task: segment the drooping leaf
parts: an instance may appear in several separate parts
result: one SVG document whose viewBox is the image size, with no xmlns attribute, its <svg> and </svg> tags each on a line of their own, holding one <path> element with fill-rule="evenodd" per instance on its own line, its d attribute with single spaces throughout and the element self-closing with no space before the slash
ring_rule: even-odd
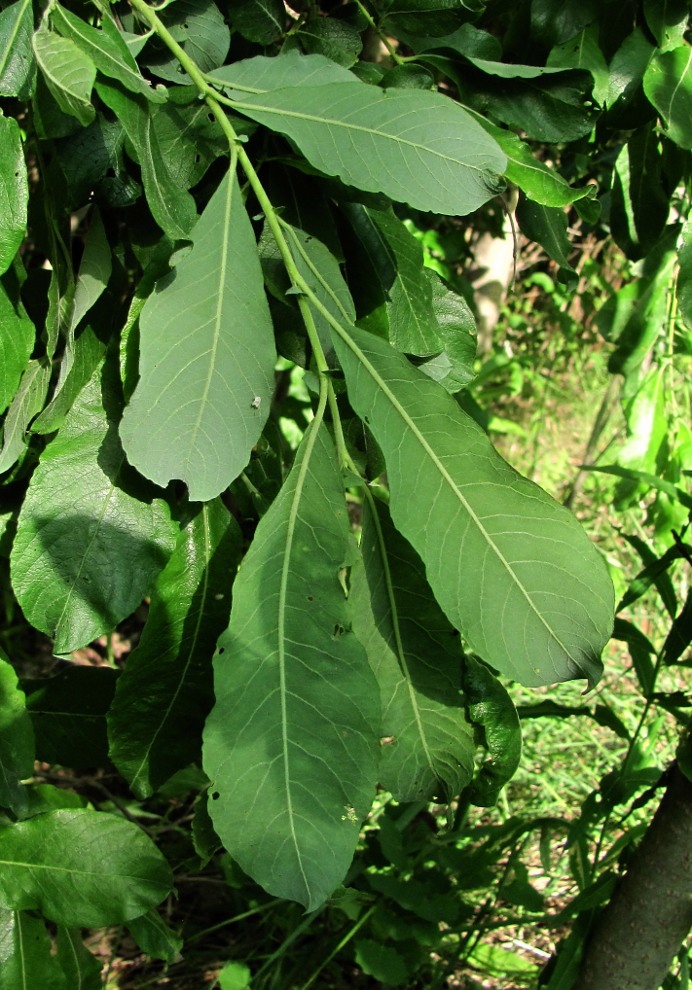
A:
<svg viewBox="0 0 692 990">
<path fill-rule="evenodd" d="M 35 329 L 24 308 L 19 297 L 19 287 L 13 273 L 11 272 L 0 278 L 0 325 L 4 329 L 0 336 L 0 412 L 4 412 L 14 397 L 33 348 L 35 339 Z"/>
<path fill-rule="evenodd" d="M 40 910 L 48 919 L 68 927 L 99 927 L 121 923 L 142 914 L 159 903 L 171 890 L 172 878 L 169 866 L 150 838 L 136 824 L 109 814 L 83 809 L 53 811 L 10 825 L 0 826 L 0 906 L 17 910 Z"/>
<path fill-rule="evenodd" d="M 0 96 L 16 97 L 22 100 L 28 99 L 35 80 L 36 68 L 31 42 L 33 30 L 33 17 L 31 0 L 17 0 L 0 12 Z"/>
<path fill-rule="evenodd" d="M 257 528 L 255 538 L 236 579 L 230 626 L 221 637 L 214 663 L 216 703 L 204 731 L 204 765 L 211 782 L 209 809 L 215 829 L 227 850 L 240 866 L 271 893 L 299 901 L 310 911 L 318 907 L 343 879 L 356 846 L 360 822 L 368 810 L 374 793 L 379 716 L 378 691 L 365 654 L 351 630 L 351 612 L 339 579 L 340 570 L 353 562 L 353 549 L 336 458 L 326 428 L 315 423 L 307 430 L 288 480 Z"/>
<path fill-rule="evenodd" d="M 610 219 L 613 236 L 630 258 L 636 259 L 650 252 L 661 235 L 668 220 L 669 202 L 662 185 L 661 156 L 658 147 L 658 138 L 653 127 L 649 125 L 635 131 L 623 147 L 615 162 Z"/>
<path fill-rule="evenodd" d="M 25 368 L 4 420 L 2 449 L 0 451 L 0 474 L 12 468 L 26 448 L 26 432 L 32 420 L 43 407 L 50 383 L 51 369 L 48 364 L 37 360 L 31 360 Z"/>
<path fill-rule="evenodd" d="M 482 743 L 488 755 L 465 795 L 473 803 L 484 807 L 494 805 L 503 786 L 511 779 L 519 765 L 522 748 L 522 738 L 519 717 L 515 707 L 506 689 L 487 667 L 471 657 L 466 657 L 464 662 L 463 685 L 471 722 L 482 731 Z"/>
<path fill-rule="evenodd" d="M 28 189 L 27 175 L 19 127 L 16 120 L 0 115 L 0 275 L 4 274 L 9 268 L 24 237 L 27 223 Z"/>
<path fill-rule="evenodd" d="M 56 3 L 51 7 L 51 20 L 62 36 L 74 42 L 77 47 L 92 60 L 98 71 L 121 82 L 127 89 L 143 95 L 152 102 L 164 103 L 166 99 L 165 93 L 154 88 L 140 73 L 136 62 L 108 14 L 104 15 L 102 30 L 92 27 L 67 9 Z"/>
<path fill-rule="evenodd" d="M 354 567 L 351 584 L 355 634 L 366 649 L 379 684 L 382 708 L 380 783 L 398 801 L 420 801 L 438 796 L 447 802 L 460 793 L 471 777 L 475 746 L 461 691 L 462 656 L 458 636 L 439 608 L 427 585 L 421 560 L 392 525 L 385 510 L 369 498 L 364 503 L 361 545 L 362 561 Z"/>
<path fill-rule="evenodd" d="M 671 51 L 655 53 L 644 75 L 643 83 L 645 94 L 661 115 L 668 137 L 685 150 L 692 150 L 692 45 L 686 44 Z"/>
<path fill-rule="evenodd" d="M 0 990 L 27 990 L 34 987 L 40 987 L 44 990 L 72 990 L 72 985 L 68 986 L 61 968 L 56 967 L 49 936 L 42 920 L 25 911 L 13 911 L 0 908 Z"/>
<path fill-rule="evenodd" d="M 200 756 L 202 724 L 213 703 L 211 660 L 218 636 L 227 625 L 230 608 L 230 590 L 239 552 L 240 537 L 239 528 L 219 499 L 203 506 L 181 533 L 169 563 L 159 577 L 151 597 L 150 611 L 138 646 L 130 655 L 120 678 L 108 721 L 111 740 L 110 757 L 139 797 L 149 796 L 171 775 Z"/>
<path fill-rule="evenodd" d="M 560 266 L 561 273 L 577 276 L 568 258 L 572 249 L 567 233 L 567 217 L 563 208 L 546 207 L 523 197 L 517 208 L 516 215 L 522 231 L 531 239 L 540 244 L 551 258 Z"/>
<path fill-rule="evenodd" d="M 266 421 L 273 388 L 274 347 L 273 330 L 264 293 L 255 240 L 235 176 L 228 176 L 221 183 L 191 234 L 193 246 L 145 304 L 140 319 L 140 380 L 122 418 L 121 436 L 129 461 L 145 475 L 164 487 L 172 477 L 187 482 L 191 501 L 213 499 L 242 472 Z"/>
<path fill-rule="evenodd" d="M 118 672 L 112 668 L 69 664 L 51 677 L 22 682 L 27 695 L 27 707 L 36 740 L 36 758 L 45 762 L 69 767 L 77 770 L 95 767 L 105 767 L 108 763 L 108 743 L 106 727 L 106 715 L 113 701 Z"/>
<path fill-rule="evenodd" d="M 146 595 L 171 552 L 174 531 L 166 504 L 157 498 L 146 501 L 129 494 L 130 479 L 114 421 L 103 408 L 101 373 L 97 373 L 83 390 L 54 440 L 48 445 L 33 476 L 21 511 L 11 559 L 14 588 L 27 619 L 37 628 L 55 639 L 54 649 L 57 654 L 67 653 L 92 641 L 132 613 Z M 105 366 L 103 389 L 106 403 L 113 392 L 109 366 Z"/>
<path fill-rule="evenodd" d="M 350 401 L 375 437 L 386 459 L 393 522 L 423 558 L 429 583 L 445 613 L 474 651 L 503 673 L 531 686 L 580 677 L 597 682 L 601 672 L 600 653 L 610 634 L 613 620 L 613 589 L 604 564 L 573 515 L 549 497 L 543 490 L 514 471 L 496 452 L 482 429 L 441 389 L 382 340 L 351 327 L 335 335 L 335 347 L 345 372 Z"/>
<path fill-rule="evenodd" d="M 211 71 L 207 76 L 215 84 L 219 84 L 241 99 L 244 92 L 257 93 L 297 86 L 314 86 L 337 82 L 357 82 L 355 76 L 347 69 L 319 54 L 302 55 L 298 50 L 294 49 L 274 57 L 259 56 L 234 62 Z"/>
<path fill-rule="evenodd" d="M 158 135 L 153 125 L 154 114 L 158 108 L 150 103 L 143 97 L 123 90 L 117 84 L 102 80 L 97 83 L 97 92 L 110 109 L 114 111 L 136 151 L 142 171 L 142 178 L 149 206 L 154 218 L 164 232 L 172 239 L 187 239 L 197 216 L 194 200 L 187 190 L 181 188 L 173 181 L 169 171 L 165 155 L 159 145 Z"/>
<path fill-rule="evenodd" d="M 32 42 L 38 65 L 48 88 L 62 111 L 78 120 L 84 128 L 94 120 L 96 112 L 91 102 L 91 94 L 96 75 L 96 68 L 91 58 L 87 55 L 72 41 L 50 31 L 43 24 L 33 36 Z"/>
<path fill-rule="evenodd" d="M 31 776 L 33 772 L 35 747 L 33 731 L 30 718 L 26 710 L 25 697 L 23 691 L 19 688 L 16 674 L 4 654 L 0 650 L 0 806 L 11 809 L 19 814 L 25 807 L 26 801 L 25 793 L 20 781 Z"/>
<path fill-rule="evenodd" d="M 170 964 L 174 962 L 179 955 L 183 945 L 183 939 L 172 930 L 156 910 L 150 909 L 146 914 L 130 920 L 127 927 L 140 948 L 150 956 L 157 959 L 161 959 Z"/>
<path fill-rule="evenodd" d="M 56 958 L 65 976 L 66 982 L 66 990 L 102 990 L 102 966 L 100 961 L 88 950 L 84 944 L 79 930 L 58 926 L 56 945 L 57 949 Z"/>
<path fill-rule="evenodd" d="M 381 192 L 395 200 L 408 203 L 418 209 L 462 216 L 477 208 L 502 190 L 501 176 L 507 161 L 497 145 L 461 106 L 439 94 L 408 90 L 386 90 L 355 83 L 292 87 L 255 96 L 245 95 L 236 109 L 260 123 L 291 138 L 314 168 L 367 192 Z"/>
</svg>

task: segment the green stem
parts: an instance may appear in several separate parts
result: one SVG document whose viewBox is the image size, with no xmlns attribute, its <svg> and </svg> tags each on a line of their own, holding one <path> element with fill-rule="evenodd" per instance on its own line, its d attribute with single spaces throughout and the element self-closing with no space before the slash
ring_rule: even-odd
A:
<svg viewBox="0 0 692 990">
<path fill-rule="evenodd" d="M 320 974 L 332 960 L 356 934 L 359 930 L 372 915 L 378 906 L 376 904 L 371 906 L 353 926 L 350 930 L 339 942 L 327 957 L 311 975 L 308 979 L 299 990 L 308 990 Z"/>
<path fill-rule="evenodd" d="M 385 34 L 377 24 L 361 0 L 356 0 L 356 4 L 364 18 L 370 27 L 378 36 L 384 45 L 392 59 L 399 65 L 405 64 L 405 60 L 397 53 L 389 41 Z"/>
</svg>

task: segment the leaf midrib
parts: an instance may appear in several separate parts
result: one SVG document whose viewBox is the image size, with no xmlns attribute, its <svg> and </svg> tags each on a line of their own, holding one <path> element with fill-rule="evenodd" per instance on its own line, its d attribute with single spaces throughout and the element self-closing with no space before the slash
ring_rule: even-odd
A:
<svg viewBox="0 0 692 990">
<path fill-rule="evenodd" d="M 14 48 L 14 44 L 17 38 L 25 11 L 30 4 L 32 0 L 24 0 L 18 12 L 13 29 L 8 36 L 7 43 L 5 50 L 5 55 L 0 62 L 0 78 L 5 71 L 9 62 L 10 55 Z"/>
</svg>

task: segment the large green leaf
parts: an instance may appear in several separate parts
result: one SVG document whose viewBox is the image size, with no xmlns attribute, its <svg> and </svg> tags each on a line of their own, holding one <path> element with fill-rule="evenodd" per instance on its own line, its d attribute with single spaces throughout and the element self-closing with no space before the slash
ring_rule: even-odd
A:
<svg viewBox="0 0 692 990">
<path fill-rule="evenodd" d="M 109 715 L 110 757 L 139 797 L 149 796 L 171 775 L 199 757 L 203 722 L 213 702 L 211 658 L 219 635 L 227 625 L 230 608 L 230 590 L 239 553 L 240 531 L 220 499 L 203 506 L 181 533 L 173 555 L 158 580 L 151 597 L 151 608 L 138 647 L 131 653 L 118 683 L 116 696 Z"/>
<path fill-rule="evenodd" d="M 369 499 L 364 504 L 361 546 L 362 560 L 353 569 L 351 595 L 354 612 L 354 631 L 366 650 L 380 687 L 382 710 L 380 782 L 399 801 L 420 801 L 437 796 L 448 801 L 458 794 L 472 777 L 475 746 L 461 691 L 462 656 L 458 635 L 441 611 L 427 585 L 422 561 L 392 525 L 384 508 Z"/>
<path fill-rule="evenodd" d="M 187 482 L 191 500 L 210 500 L 226 488 L 243 470 L 266 421 L 273 389 L 274 338 L 254 236 L 235 176 L 228 176 L 222 181 L 191 234 L 193 246 L 145 304 L 140 319 L 140 379 L 122 420 L 121 436 L 129 461 L 146 476 L 164 486 L 174 477 Z"/>
<path fill-rule="evenodd" d="M 505 156 L 492 138 L 456 102 L 439 94 L 408 90 L 383 90 L 356 82 L 286 88 L 255 96 L 244 96 L 237 109 L 264 125 L 289 137 L 314 167 L 364 191 L 381 193 L 422 210 L 454 215 L 469 214 L 503 189 L 500 177 L 506 166 Z"/>
<path fill-rule="evenodd" d="M 99 959 L 93 955 L 85 946 L 82 940 L 80 931 L 59 926 L 56 939 L 57 950 L 56 954 L 57 962 L 61 967 L 66 979 L 66 990 L 102 990 L 103 985 L 101 977 L 102 966 Z"/>
<path fill-rule="evenodd" d="M 27 912 L 0 909 L 0 990 L 32 990 L 39 987 L 43 990 L 73 990 L 73 986 L 67 987 L 62 969 L 56 966 L 50 939 L 42 920 Z"/>
<path fill-rule="evenodd" d="M 72 41 L 51 32 L 42 24 L 38 31 L 34 34 L 32 43 L 38 64 L 48 88 L 62 111 L 70 116 L 74 117 L 85 127 L 94 120 L 96 113 L 90 98 L 96 75 L 96 68 L 92 60 Z"/>
<path fill-rule="evenodd" d="M 359 826 L 374 796 L 379 715 L 378 690 L 363 649 L 351 631 L 351 611 L 339 579 L 341 569 L 353 562 L 354 551 L 335 453 L 326 428 L 315 423 L 307 431 L 286 484 L 262 520 L 236 580 L 230 626 L 221 637 L 214 663 L 216 703 L 205 728 L 204 767 L 211 781 L 210 813 L 218 836 L 238 865 L 273 894 L 302 902 L 309 911 L 318 907 L 344 878 L 358 840 Z"/>
<path fill-rule="evenodd" d="M 0 96 L 12 96 L 24 100 L 29 98 L 35 78 L 35 64 L 31 42 L 33 30 L 33 16 L 31 0 L 17 0 L 0 12 Z"/>
<path fill-rule="evenodd" d="M 33 731 L 30 718 L 26 710 L 24 693 L 18 686 L 16 673 L 0 650 L 0 806 L 13 809 L 17 813 L 24 809 L 26 802 L 25 793 L 20 781 L 31 776 L 33 772 L 35 748 Z"/>
<path fill-rule="evenodd" d="M 657 52 L 650 62 L 643 79 L 645 93 L 662 117 L 668 137 L 681 147 L 687 150 L 692 149 L 692 46 L 686 44 L 668 52 Z"/>
<path fill-rule="evenodd" d="M 164 150 L 159 146 L 159 137 L 153 123 L 154 115 L 158 108 L 139 95 L 125 91 L 117 83 L 101 80 L 95 85 L 99 95 L 116 115 L 132 144 L 138 157 L 148 204 L 156 222 L 171 239 L 187 239 L 197 216 L 194 200 L 188 191 L 179 187 L 171 176 Z"/>
<path fill-rule="evenodd" d="M 69 927 L 99 927 L 121 923 L 142 914 L 160 902 L 171 891 L 172 879 L 169 866 L 150 838 L 137 825 L 116 816 L 85 809 L 52 811 L 18 823 L 0 827 L 0 906 L 17 910 L 39 910 L 50 920 Z"/>
<path fill-rule="evenodd" d="M 393 522 L 423 558 L 429 582 L 440 605 L 473 649 L 500 672 L 533 686 L 582 676 L 596 682 L 601 673 L 600 653 L 611 632 L 613 617 L 613 589 L 604 563 L 573 515 L 534 484 L 518 474 L 497 454 L 483 430 L 442 390 L 382 340 L 354 328 L 335 334 L 335 346 L 345 372 L 350 401 L 373 433 L 386 459 Z"/>
<path fill-rule="evenodd" d="M 129 90 L 142 94 L 148 99 L 157 103 L 163 103 L 166 99 L 165 93 L 152 87 L 150 82 L 144 79 L 125 42 L 108 15 L 104 16 L 104 29 L 100 30 L 90 26 L 67 9 L 56 3 L 51 7 L 51 21 L 63 36 L 74 42 L 85 54 L 91 58 L 97 69 L 105 75 L 118 80 Z M 108 25 L 113 25 L 110 31 Z"/>
<path fill-rule="evenodd" d="M 27 219 L 28 193 L 27 175 L 19 127 L 16 120 L 0 115 L 0 275 L 6 272 L 10 266 L 25 234 Z"/>
<path fill-rule="evenodd" d="M 14 396 L 19 386 L 20 380 L 33 348 L 35 339 L 35 328 L 26 313 L 19 297 L 19 287 L 11 271 L 0 280 L 0 325 L 2 329 L 0 336 L 0 412 L 4 412 Z"/>
<path fill-rule="evenodd" d="M 101 398 L 101 376 L 98 372 L 84 389 L 54 440 L 48 445 L 31 480 L 21 512 L 11 558 L 14 590 L 28 621 L 55 640 L 54 649 L 59 654 L 73 651 L 108 631 L 137 608 L 170 554 L 175 533 L 165 503 L 157 499 L 141 500 L 127 491 L 134 481 L 128 475 L 114 420 L 104 410 Z M 104 396 L 114 395 L 109 368 L 105 369 Z"/>
</svg>

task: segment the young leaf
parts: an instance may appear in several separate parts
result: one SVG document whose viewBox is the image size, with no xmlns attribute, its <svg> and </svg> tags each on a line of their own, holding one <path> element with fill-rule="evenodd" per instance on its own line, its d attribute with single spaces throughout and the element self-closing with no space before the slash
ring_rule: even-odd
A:
<svg viewBox="0 0 692 990">
<path fill-rule="evenodd" d="M 67 653 L 92 641 L 134 611 L 148 591 L 171 551 L 174 531 L 166 505 L 158 499 L 143 501 L 127 493 L 125 459 L 117 437 L 116 425 L 104 409 L 101 398 L 101 376 L 97 373 L 84 389 L 55 439 L 48 445 L 32 478 L 21 512 L 11 558 L 14 588 L 28 621 L 54 639 L 55 653 Z M 112 381 L 107 367 L 104 391 L 112 396 Z"/>
<path fill-rule="evenodd" d="M 156 222 L 171 239 L 187 239 L 197 216 L 194 200 L 187 190 L 179 188 L 171 177 L 165 156 L 159 145 L 157 133 L 153 125 L 154 114 L 157 109 L 140 96 L 125 91 L 116 84 L 100 80 L 96 87 L 99 95 L 110 109 L 116 114 L 135 150 L 142 170 L 142 178 L 149 206 Z"/>
<path fill-rule="evenodd" d="M 522 738 L 518 713 L 506 689 L 487 667 L 471 657 L 465 657 L 463 683 L 470 719 L 482 732 L 484 747 L 489 755 L 465 795 L 474 804 L 485 807 L 494 805 L 502 788 L 516 772 L 521 758 Z"/>
<path fill-rule="evenodd" d="M 25 100 L 29 98 L 35 79 L 36 70 L 31 41 L 33 30 L 33 17 L 31 0 L 17 0 L 0 12 L 0 96 L 10 96 Z"/>
<path fill-rule="evenodd" d="M 99 927 L 121 923 L 141 915 L 162 901 L 172 888 L 172 878 L 169 866 L 150 838 L 135 824 L 110 814 L 81 809 L 52 811 L 21 822 L 0 827 L 0 906 L 17 910 L 39 910 L 50 920 L 68 927 Z"/>
<path fill-rule="evenodd" d="M 42 24 L 33 37 L 33 46 L 39 67 L 48 88 L 62 111 L 76 118 L 84 128 L 95 119 L 96 113 L 90 99 L 96 75 L 96 68 L 92 60 L 72 41 L 49 30 Z"/>
<path fill-rule="evenodd" d="M 359 824 L 371 806 L 376 778 L 377 727 L 379 723 L 378 691 L 365 654 L 351 630 L 351 612 L 339 579 L 341 569 L 352 563 L 353 551 L 337 462 L 326 428 L 313 423 L 306 432 L 287 482 L 262 520 L 234 585 L 234 598 L 229 628 L 221 637 L 214 663 L 216 704 L 207 722 L 204 737 L 204 765 L 211 782 L 209 809 L 217 834 L 239 866 L 274 895 L 294 899 L 313 911 L 330 895 L 346 873 L 358 840 Z"/>
<path fill-rule="evenodd" d="M 100 30 L 92 27 L 65 8 L 56 3 L 51 6 L 51 21 L 63 37 L 70 39 L 92 60 L 98 71 L 121 82 L 127 89 L 143 95 L 152 102 L 164 103 L 166 99 L 165 93 L 152 87 L 150 82 L 144 79 L 140 73 L 135 60 L 117 29 L 109 32 L 105 25 L 112 24 L 109 15 L 104 15 L 104 29 Z"/>
<path fill-rule="evenodd" d="M 230 591 L 239 553 L 240 533 L 236 523 L 218 499 L 202 507 L 180 535 L 177 545 L 152 594 L 150 611 L 139 645 L 131 654 L 120 678 L 108 721 L 111 740 L 110 757 L 139 797 L 148 797 L 175 772 L 199 757 L 202 724 L 213 702 L 211 659 L 219 635 L 227 625 L 230 608 Z"/>
<path fill-rule="evenodd" d="M 12 272 L 0 279 L 0 325 L 4 329 L 0 336 L 0 412 L 4 412 L 14 396 L 34 345 L 35 337 L 35 329 L 19 299 L 19 288 Z"/>
<path fill-rule="evenodd" d="M 462 655 L 458 637 L 430 593 L 420 558 L 393 527 L 384 508 L 368 499 L 363 510 L 361 549 L 362 559 L 353 569 L 350 597 L 354 612 L 354 632 L 367 651 L 379 684 L 382 707 L 382 750 L 379 781 L 400 802 L 428 800 L 436 796 L 448 801 L 458 795 L 471 778 L 475 746 L 461 691 Z"/>
<path fill-rule="evenodd" d="M 0 113 L 0 275 L 4 274 L 10 266 L 25 234 L 27 219 L 28 191 L 27 176 L 19 127 L 15 119 L 3 117 Z"/>
<path fill-rule="evenodd" d="M 31 776 L 33 772 L 35 748 L 33 731 L 30 718 L 26 710 L 25 697 L 17 682 L 17 677 L 11 665 L 0 650 L 0 806 L 20 813 L 26 805 L 26 799 L 20 781 Z"/>
<path fill-rule="evenodd" d="M 50 939 L 43 921 L 27 912 L 4 910 L 0 907 L 0 990 L 28 990 L 28 988 L 39 987 L 43 990 L 68 990 L 64 975 L 60 968 L 56 967 Z"/>
<path fill-rule="evenodd" d="M 613 619 L 613 589 L 605 565 L 573 515 L 538 487 L 514 471 L 495 451 L 485 433 L 447 394 L 386 343 L 353 327 L 335 334 L 335 347 L 345 372 L 350 402 L 372 431 L 386 459 L 393 522 L 423 558 L 429 583 L 440 605 L 474 651 L 504 674 L 531 686 L 580 677 L 596 682 L 601 672 L 600 653 L 611 632 Z"/>
<path fill-rule="evenodd" d="M 213 499 L 242 472 L 266 421 L 273 389 L 274 339 L 254 235 L 242 201 L 236 177 L 224 178 L 191 234 L 192 248 L 146 302 L 140 318 L 140 379 L 122 419 L 121 436 L 129 461 L 147 477 L 164 486 L 174 477 L 187 482 L 191 501 Z"/>
<path fill-rule="evenodd" d="M 383 193 L 393 199 L 423 210 L 462 216 L 478 208 L 504 188 L 500 177 L 507 163 L 498 145 L 461 106 L 440 94 L 409 90 L 383 90 L 356 82 L 288 88 L 255 96 L 245 95 L 236 108 L 252 119 L 290 138 L 315 168 L 363 191 Z"/>
</svg>

